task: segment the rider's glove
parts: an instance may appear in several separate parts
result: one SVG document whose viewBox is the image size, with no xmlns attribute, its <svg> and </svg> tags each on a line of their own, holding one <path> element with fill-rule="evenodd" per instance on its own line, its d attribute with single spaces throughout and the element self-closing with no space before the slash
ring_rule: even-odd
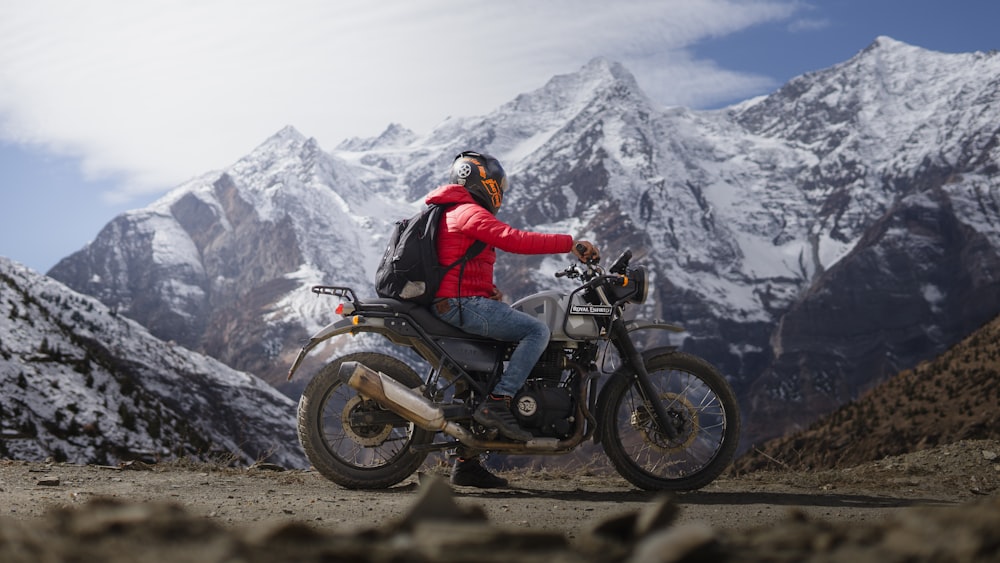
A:
<svg viewBox="0 0 1000 563">
<path fill-rule="evenodd" d="M 600 259 L 600 254 L 598 248 L 589 241 L 577 240 L 573 242 L 572 252 L 582 263 L 597 263 Z"/>
</svg>

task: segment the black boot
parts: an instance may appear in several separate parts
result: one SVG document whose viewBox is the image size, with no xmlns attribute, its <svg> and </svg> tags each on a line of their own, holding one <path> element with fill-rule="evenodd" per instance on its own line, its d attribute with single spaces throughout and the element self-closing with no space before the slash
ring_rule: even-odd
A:
<svg viewBox="0 0 1000 563">
<path fill-rule="evenodd" d="M 478 488 L 503 488 L 508 486 L 507 480 L 491 473 L 485 468 L 481 464 L 478 457 L 464 458 L 460 457 L 456 459 L 451 471 L 450 481 L 453 485 L 477 487 Z"/>
<path fill-rule="evenodd" d="M 519 426 L 510 409 L 511 397 L 503 396 L 496 396 L 491 393 L 473 414 L 473 420 L 487 427 L 498 429 L 500 433 L 512 440 L 527 442 L 533 438 L 532 434 Z"/>
</svg>

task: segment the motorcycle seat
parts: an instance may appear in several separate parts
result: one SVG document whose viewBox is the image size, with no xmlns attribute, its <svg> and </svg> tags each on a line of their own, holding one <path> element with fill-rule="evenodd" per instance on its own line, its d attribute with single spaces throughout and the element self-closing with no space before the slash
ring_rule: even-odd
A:
<svg viewBox="0 0 1000 563">
<path fill-rule="evenodd" d="M 456 338 L 470 340 L 479 340 L 492 343 L 497 341 L 466 332 L 439 319 L 429 308 L 413 302 L 386 298 L 373 298 L 358 304 L 357 312 L 363 312 L 367 310 L 383 312 L 390 311 L 400 314 L 409 316 L 430 335 L 435 337 Z"/>
</svg>

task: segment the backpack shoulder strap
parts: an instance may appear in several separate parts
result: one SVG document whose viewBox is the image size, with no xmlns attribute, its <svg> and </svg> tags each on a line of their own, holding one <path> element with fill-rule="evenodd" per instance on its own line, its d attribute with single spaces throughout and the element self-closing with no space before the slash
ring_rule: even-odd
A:
<svg viewBox="0 0 1000 563">
<path fill-rule="evenodd" d="M 473 244 L 469 247 L 463 257 L 464 260 L 469 260 L 477 255 L 483 251 L 487 247 L 486 243 L 480 240 L 475 240 Z"/>
</svg>

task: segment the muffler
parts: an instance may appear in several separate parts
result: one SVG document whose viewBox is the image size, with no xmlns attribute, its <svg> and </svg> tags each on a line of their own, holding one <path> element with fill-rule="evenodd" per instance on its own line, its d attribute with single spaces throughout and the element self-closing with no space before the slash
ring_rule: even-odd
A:
<svg viewBox="0 0 1000 563">
<path fill-rule="evenodd" d="M 409 388 L 389 376 L 374 370 L 358 362 L 343 362 L 338 373 L 340 379 L 363 396 L 376 402 L 383 407 L 424 429 L 436 432 L 440 431 L 473 448 L 511 453 L 554 453 L 571 450 L 583 439 L 582 423 L 579 432 L 569 441 L 561 442 L 553 438 L 537 438 L 524 443 L 515 443 L 503 441 L 482 440 L 457 423 L 445 420 L 444 412 L 414 389 Z"/>
<path fill-rule="evenodd" d="M 340 367 L 338 375 L 346 384 L 357 391 L 363 396 L 374 400 L 387 409 L 399 415 L 426 430 L 443 431 L 447 425 L 444 413 L 416 391 L 405 386 L 394 379 L 357 362 L 344 362 Z"/>
</svg>

